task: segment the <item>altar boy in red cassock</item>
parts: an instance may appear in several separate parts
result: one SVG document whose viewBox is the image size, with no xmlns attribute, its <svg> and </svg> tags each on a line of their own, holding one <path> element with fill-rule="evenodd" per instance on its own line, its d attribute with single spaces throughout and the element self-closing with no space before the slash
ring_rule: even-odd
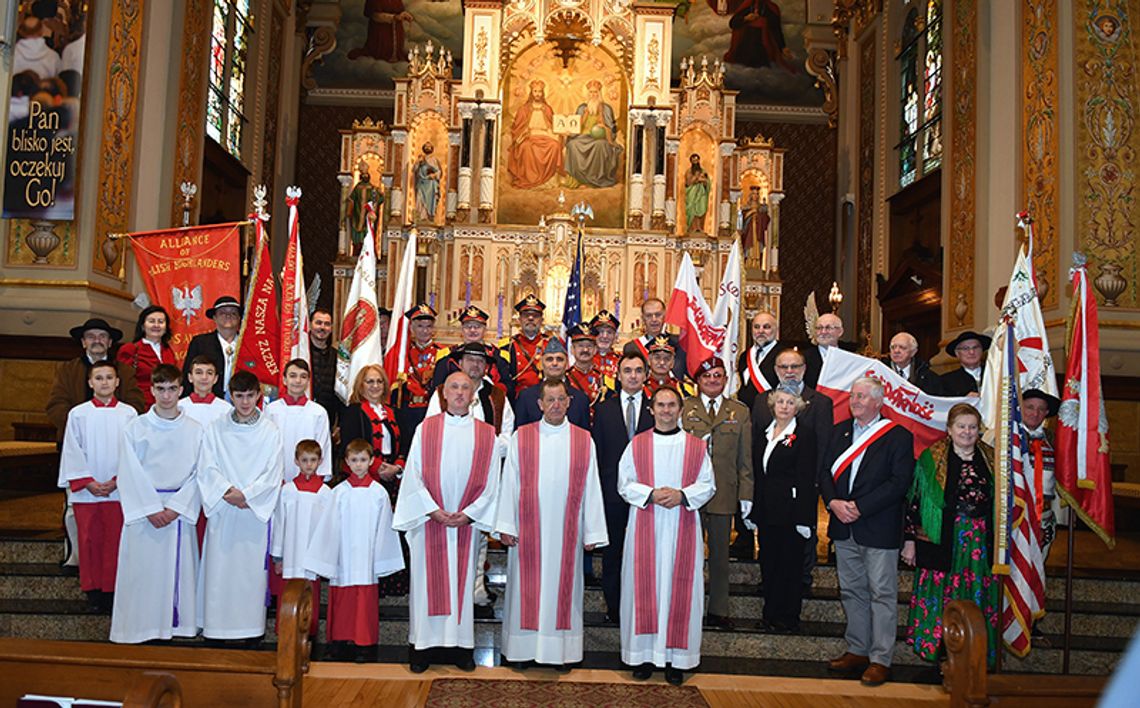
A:
<svg viewBox="0 0 1140 708">
<path fill-rule="evenodd" d="M 494 524 L 499 476 L 495 429 L 492 425 L 476 420 L 470 410 L 475 385 L 466 373 L 454 372 L 443 383 L 443 395 L 447 405 L 445 413 L 428 417 L 414 435 L 392 524 L 396 530 L 405 532 L 410 552 L 409 634 L 411 671 L 421 673 L 433 662 L 439 662 L 444 649 L 450 649 L 451 661 L 463 670 L 474 670 L 473 592 L 478 544 L 474 540 L 473 529 L 490 532 Z"/>
<path fill-rule="evenodd" d="M 634 667 L 633 677 L 642 681 L 650 677 L 653 667 L 664 668 L 667 682 L 678 685 L 683 681 L 682 671 L 699 665 L 704 594 L 702 529 L 698 511 L 715 493 L 715 482 L 705 442 L 681 430 L 678 425 L 681 408 L 680 394 L 670 386 L 656 390 L 650 402 L 656 427 L 635 436 L 619 460 L 618 492 L 632 506 L 624 544 L 620 615 L 622 661 Z"/>
<path fill-rule="evenodd" d="M 104 360 L 93 364 L 89 371 L 88 384 L 94 393 L 92 399 L 73 408 L 68 414 L 60 460 L 59 486 L 67 488 L 78 529 L 80 588 L 87 594 L 89 609 L 105 612 L 112 610 L 119 542 L 123 521 L 117 485 L 121 439 L 126 426 L 138 416 L 134 408 L 117 400 L 114 395 L 119 379 L 114 361 Z"/>
<path fill-rule="evenodd" d="M 502 655 L 510 662 L 536 661 L 541 664 L 561 665 L 581 662 L 583 653 L 583 550 L 607 545 L 608 537 L 594 446 L 589 431 L 569 423 L 566 417 L 570 399 L 565 381 L 548 379 L 541 384 L 540 406 L 544 419 L 521 427 L 511 440 L 503 476 L 495 531 L 509 548 L 504 619 L 502 630 Z"/>
<path fill-rule="evenodd" d="M 330 587 L 327 625 L 328 640 L 356 646 L 355 658 L 359 663 L 374 658 L 379 638 L 379 601 L 378 578 L 400 571 L 405 566 L 398 534 L 392 527 L 392 509 L 388 492 L 369 475 L 372 459 L 372 445 L 363 439 L 355 439 L 346 446 L 346 463 L 350 471 L 349 477 L 335 488 L 330 509 L 323 516 L 310 541 L 305 564 L 307 571 L 330 578 Z"/>
</svg>

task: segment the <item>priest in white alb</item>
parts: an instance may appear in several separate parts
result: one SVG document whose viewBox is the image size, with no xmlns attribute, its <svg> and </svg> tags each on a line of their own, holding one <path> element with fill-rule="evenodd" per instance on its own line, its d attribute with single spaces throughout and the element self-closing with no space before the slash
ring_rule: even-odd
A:
<svg viewBox="0 0 1140 708">
<path fill-rule="evenodd" d="M 698 510 L 715 494 L 715 482 L 705 442 L 679 429 L 681 395 L 668 386 L 656 390 L 651 401 L 655 429 L 636 435 L 623 453 L 618 470 L 618 492 L 631 506 L 623 550 L 620 620 L 622 661 L 634 667 L 633 678 L 643 681 L 651 676 L 653 667 L 664 668 L 666 681 L 677 686 L 683 682 L 683 671 L 699 665 L 704 594 L 703 567 L 703 537 Z"/>
<path fill-rule="evenodd" d="M 196 615 L 196 581 L 199 555 L 195 528 L 201 501 L 196 478 L 205 430 L 179 407 L 182 375 L 178 368 L 162 363 L 151 372 L 151 389 L 155 402 L 149 411 L 130 422 L 123 434 L 117 478 L 124 523 L 118 553 L 118 568 L 110 634 L 112 642 L 131 643 L 195 636 L 198 630 Z"/>
<path fill-rule="evenodd" d="M 410 554 L 409 635 L 411 671 L 420 673 L 449 653 L 451 662 L 463 670 L 474 670 L 473 592 L 477 549 L 473 530 L 491 532 L 496 509 L 499 474 L 495 427 L 475 419 L 470 410 L 475 385 L 463 371 L 450 374 L 443 384 L 446 413 L 425 418 L 413 437 L 394 514 L 393 528 L 405 532 Z"/>
<path fill-rule="evenodd" d="M 278 427 L 257 409 L 261 386 L 256 377 L 246 370 L 234 374 L 229 383 L 234 412 L 213 422 L 206 432 L 203 467 L 197 474 L 202 504 L 208 519 L 198 584 L 199 622 L 205 637 L 211 639 L 247 639 L 254 646 L 265 632 L 269 561 L 270 521 L 275 509 L 282 484 L 282 442 Z"/>
<path fill-rule="evenodd" d="M 503 474 L 495 531 L 509 550 L 501 653 L 507 661 L 559 665 L 581 662 L 583 654 L 583 551 L 609 544 L 593 440 L 588 431 L 569 422 L 566 417 L 571 398 L 565 381 L 548 379 L 540 384 L 538 404 L 544 416 L 540 421 L 522 426 L 512 437 Z"/>
</svg>

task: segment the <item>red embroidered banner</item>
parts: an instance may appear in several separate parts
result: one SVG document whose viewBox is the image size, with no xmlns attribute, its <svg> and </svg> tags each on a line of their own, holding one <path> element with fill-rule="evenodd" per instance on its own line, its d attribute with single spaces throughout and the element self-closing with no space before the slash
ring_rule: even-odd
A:
<svg viewBox="0 0 1140 708">
<path fill-rule="evenodd" d="M 234 372 L 245 370 L 253 373 L 263 385 L 279 387 L 281 362 L 277 361 L 280 348 L 280 333 L 277 288 L 274 278 L 268 244 L 263 228 L 259 222 L 255 261 L 247 287 L 243 320 L 238 339 L 238 350 L 234 366 Z"/>
<path fill-rule="evenodd" d="M 151 302 L 165 308 L 169 314 L 172 336 L 170 344 L 178 361 L 182 361 L 192 336 L 213 330 L 214 322 L 205 316 L 205 310 L 218 298 L 224 295 L 236 297 L 240 294 L 240 235 L 243 222 L 162 230 L 130 234 L 129 238 Z"/>
</svg>

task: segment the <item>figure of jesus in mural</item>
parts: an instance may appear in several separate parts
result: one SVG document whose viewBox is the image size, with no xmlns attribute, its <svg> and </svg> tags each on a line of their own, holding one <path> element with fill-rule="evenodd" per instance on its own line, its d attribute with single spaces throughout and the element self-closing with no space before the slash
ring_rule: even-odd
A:
<svg viewBox="0 0 1140 708">
<path fill-rule="evenodd" d="M 708 174 L 701 165 L 701 159 L 699 154 L 693 153 L 690 157 L 691 168 L 685 173 L 685 211 L 688 233 L 704 233 L 703 228 L 708 207 L 710 188 L 710 179 Z"/>
<path fill-rule="evenodd" d="M 422 153 L 413 167 L 415 186 L 417 221 L 433 222 L 436 214 L 440 192 L 440 181 L 442 170 L 438 159 L 433 156 L 434 149 L 432 143 L 426 141 L 422 147 Z"/>
<path fill-rule="evenodd" d="M 513 187 L 525 189 L 542 186 L 562 170 L 562 143 L 553 133 L 554 111 L 545 98 L 545 83 L 539 80 L 530 82 L 530 91 L 527 101 L 516 111 L 511 128 L 512 141 L 508 163 L 508 170 Z"/>
<path fill-rule="evenodd" d="M 567 187 L 574 188 L 581 185 L 592 187 L 610 187 L 617 183 L 618 171 L 623 151 L 622 146 L 616 143 L 617 124 L 614 109 L 602 98 L 602 83 L 596 79 L 587 83 L 587 99 L 577 107 L 576 113 L 581 117 L 579 134 L 569 137 L 566 146 L 566 169 L 569 179 Z"/>
<path fill-rule="evenodd" d="M 793 74 L 799 73 L 792 61 L 794 54 L 787 48 L 782 28 L 780 8 L 773 0 L 730 0 L 731 17 L 728 24 L 732 32 L 730 47 L 723 57 L 725 62 L 754 68 L 773 67 L 777 66 Z M 708 0 L 715 11 L 720 0 Z"/>
<path fill-rule="evenodd" d="M 406 60 L 407 54 L 405 47 L 405 24 L 413 21 L 413 16 L 406 10 L 403 0 L 365 0 L 363 13 L 368 21 L 367 35 L 364 46 L 350 50 L 347 54 L 348 59 L 368 58 L 395 63 Z"/>
</svg>

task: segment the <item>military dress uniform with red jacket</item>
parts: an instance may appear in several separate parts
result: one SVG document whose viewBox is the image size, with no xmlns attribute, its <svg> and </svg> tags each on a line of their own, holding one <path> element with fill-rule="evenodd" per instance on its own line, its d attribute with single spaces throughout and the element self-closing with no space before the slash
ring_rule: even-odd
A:
<svg viewBox="0 0 1140 708">
<path fill-rule="evenodd" d="M 432 378 L 440 345 L 432 341 L 420 347 L 410 340 L 407 345 L 407 366 L 404 381 L 394 382 L 392 401 L 401 438 L 401 456 L 405 456 L 415 431 L 425 416 L 429 400 Z M 429 305 L 421 304 L 408 311 L 404 316 L 410 321 L 421 319 L 436 320 L 436 312 Z"/>
<path fill-rule="evenodd" d="M 513 392 L 516 399 L 524 390 L 541 382 L 542 376 L 541 356 L 551 335 L 540 331 L 535 337 L 529 338 L 520 332 L 506 341 L 502 347 L 503 358 L 508 362 L 508 370 L 511 382 L 507 388 L 513 387 Z M 515 309 L 520 315 L 528 311 L 544 313 L 546 305 L 531 293 L 515 305 Z"/>
</svg>

